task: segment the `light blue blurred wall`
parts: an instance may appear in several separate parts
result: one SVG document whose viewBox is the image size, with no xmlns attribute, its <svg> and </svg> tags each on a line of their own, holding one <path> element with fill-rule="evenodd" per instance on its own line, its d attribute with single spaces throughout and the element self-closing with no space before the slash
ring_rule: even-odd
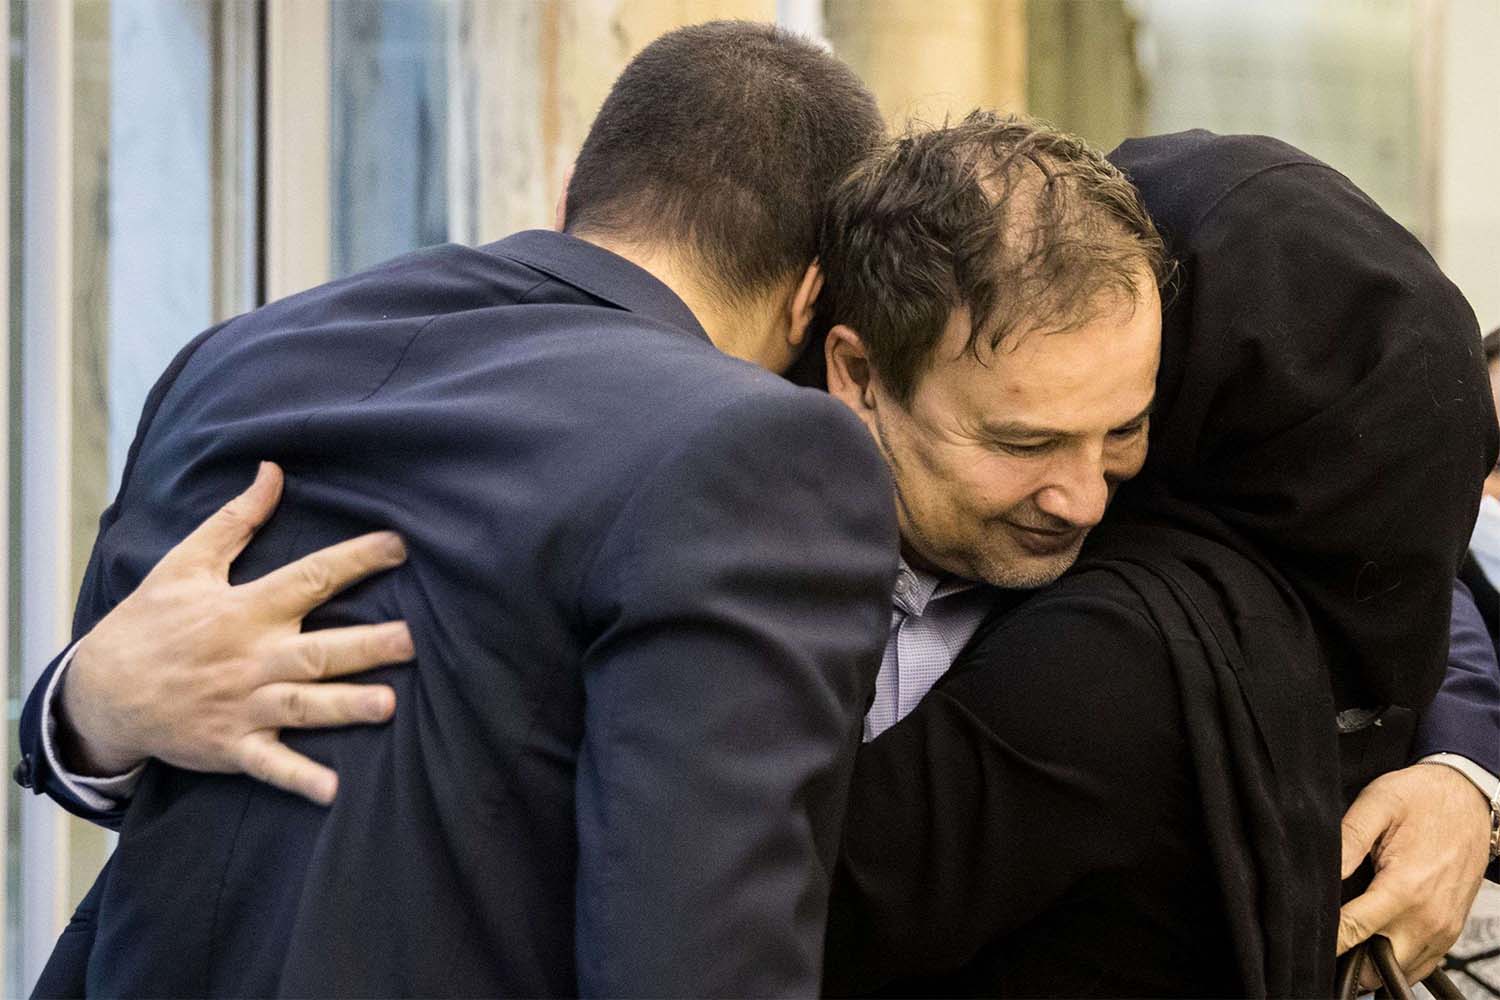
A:
<svg viewBox="0 0 1500 1000">
<path fill-rule="evenodd" d="M 213 86 L 210 5 L 214 0 L 112 0 L 110 7 L 110 81 L 108 195 L 108 234 L 93 234 L 108 251 L 108 494 L 113 497 L 147 392 L 181 345 L 213 321 L 213 169 L 210 142 Z"/>
</svg>

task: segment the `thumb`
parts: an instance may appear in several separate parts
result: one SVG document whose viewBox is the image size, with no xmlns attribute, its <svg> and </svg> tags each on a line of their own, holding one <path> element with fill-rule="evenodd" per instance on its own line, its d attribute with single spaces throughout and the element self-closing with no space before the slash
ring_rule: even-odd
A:
<svg viewBox="0 0 1500 1000">
<path fill-rule="evenodd" d="M 1389 883 L 1377 877 L 1367 892 L 1351 900 L 1340 909 L 1336 953 L 1341 955 L 1354 946 L 1385 929 L 1388 924 L 1403 912 L 1406 904 L 1402 896 L 1391 888 Z"/>
<path fill-rule="evenodd" d="M 1355 871 L 1370 852 L 1381 833 L 1389 827 L 1394 818 L 1390 803 L 1386 797 L 1367 789 L 1359 795 L 1346 813 L 1341 824 L 1341 879 L 1346 879 Z"/>
<path fill-rule="evenodd" d="M 261 462 L 258 468 L 256 478 L 248 488 L 228 502 L 196 528 L 191 534 L 161 560 L 161 566 L 181 569 L 187 566 L 207 566 L 226 576 L 230 565 L 274 511 L 280 499 L 283 486 L 283 472 L 275 463 Z"/>
</svg>

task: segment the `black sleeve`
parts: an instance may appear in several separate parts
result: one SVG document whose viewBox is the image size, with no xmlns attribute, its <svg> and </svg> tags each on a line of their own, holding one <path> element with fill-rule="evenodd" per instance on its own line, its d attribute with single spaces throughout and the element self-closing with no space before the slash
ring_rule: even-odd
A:
<svg viewBox="0 0 1500 1000">
<path fill-rule="evenodd" d="M 883 648 L 898 547 L 891 487 L 866 430 L 827 395 L 804 392 L 730 406 L 653 470 L 643 470 L 641 486 L 599 552 L 584 603 L 599 632 L 585 659 L 585 735 L 577 772 L 578 863 L 576 953 L 582 994 L 612 996 L 814 996 L 818 990 L 827 898 L 857 734 Z"/>
<path fill-rule="evenodd" d="M 101 515 L 96 542 L 84 576 L 75 610 L 71 645 L 81 639 L 124 595 L 110 595 L 102 582 L 98 543 L 118 519 L 139 450 L 163 399 L 197 349 L 232 320 L 200 333 L 179 352 L 148 394 L 126 462 L 116 500 Z M 65 650 L 45 669 L 29 693 L 19 720 L 20 761 L 14 775 L 19 784 L 41 794 L 46 794 L 70 813 L 117 831 L 123 820 L 127 802 L 105 812 L 98 811 L 81 801 L 69 791 L 48 766 L 43 741 L 45 695 L 51 679 L 64 656 Z"/>
<path fill-rule="evenodd" d="M 1142 614 L 1108 597 L 1081 593 L 1066 579 L 1054 594 L 1036 597 L 975 643 L 949 675 L 908 717 L 862 748 L 857 759 L 830 913 L 826 989 L 833 995 L 865 993 L 907 978 L 940 976 L 963 967 L 982 947 L 1044 913 L 1092 873 L 1149 865 L 1164 829 L 1182 826 L 1189 781 L 1176 689 L 1160 633 Z"/>
</svg>

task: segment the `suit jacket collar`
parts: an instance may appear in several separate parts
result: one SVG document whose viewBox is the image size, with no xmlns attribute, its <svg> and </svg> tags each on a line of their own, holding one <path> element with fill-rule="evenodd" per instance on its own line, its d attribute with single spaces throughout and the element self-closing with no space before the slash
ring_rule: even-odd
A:
<svg viewBox="0 0 1500 1000">
<path fill-rule="evenodd" d="M 665 284 L 641 267 L 605 249 L 567 234 L 546 230 L 527 230 L 482 248 L 486 251 L 524 264 L 621 308 L 678 328 L 710 342 L 708 335 L 686 304 Z"/>
</svg>

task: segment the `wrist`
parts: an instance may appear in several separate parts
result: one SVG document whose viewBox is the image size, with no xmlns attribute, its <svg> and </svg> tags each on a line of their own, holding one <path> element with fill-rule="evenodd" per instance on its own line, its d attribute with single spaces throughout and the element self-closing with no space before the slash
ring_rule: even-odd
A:
<svg viewBox="0 0 1500 1000">
<path fill-rule="evenodd" d="M 1427 756 L 1417 763 L 1424 765 L 1437 765 L 1442 772 L 1460 776 L 1482 804 L 1486 833 L 1489 861 L 1493 862 L 1500 858 L 1500 780 L 1465 757 L 1455 754 L 1443 753 Z"/>
<path fill-rule="evenodd" d="M 86 637 L 79 644 L 67 669 L 61 678 L 58 696 L 54 704 L 57 727 L 54 736 L 57 751 L 63 764 L 70 772 L 87 777 L 100 777 L 124 774 L 142 762 L 149 754 L 118 739 L 122 728 L 102 708 L 109 704 L 107 695 L 99 690 L 96 681 L 99 666 L 91 655 L 90 639 Z"/>
</svg>

